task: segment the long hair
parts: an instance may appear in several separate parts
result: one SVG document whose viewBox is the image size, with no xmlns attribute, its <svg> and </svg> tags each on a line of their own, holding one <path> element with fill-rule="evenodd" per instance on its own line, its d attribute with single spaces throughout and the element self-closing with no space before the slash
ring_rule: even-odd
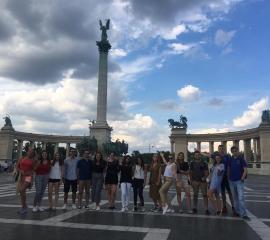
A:
<svg viewBox="0 0 270 240">
<path fill-rule="evenodd" d="M 51 165 L 54 166 L 57 160 L 56 159 L 56 155 L 58 154 L 60 158 L 59 159 L 59 166 L 63 166 L 64 162 L 62 157 L 60 153 L 58 152 L 57 151 L 54 155 Z"/>
<path fill-rule="evenodd" d="M 131 157 L 128 155 L 124 156 L 124 157 L 122 161 L 122 165 L 124 166 L 128 165 L 126 166 L 130 166 L 132 164 Z M 126 160 L 129 159 L 129 162 Z"/>
<path fill-rule="evenodd" d="M 160 168 L 161 166 L 161 156 L 157 154 L 154 154 L 153 157 L 156 156 L 157 158 L 157 164 Z M 154 159 L 153 158 L 151 164 L 150 169 L 152 169 L 154 163 Z"/>
<path fill-rule="evenodd" d="M 42 157 L 43 153 L 46 153 L 47 155 L 47 159 L 49 162 L 49 156 L 47 151 L 46 150 L 42 150 L 41 154 L 39 155 L 39 159 L 38 159 L 41 163 L 42 165 L 44 158 L 43 160 L 43 155 Z"/>
<path fill-rule="evenodd" d="M 96 153 L 93 160 L 95 165 L 97 162 L 98 161 L 96 156 L 97 156 L 98 153 L 100 155 L 100 159 L 99 162 L 101 166 L 102 164 L 105 165 L 106 163 L 101 152 L 96 152 Z"/>
<path fill-rule="evenodd" d="M 143 158 L 142 159 L 139 155 L 135 160 L 135 165 L 139 165 L 144 171 L 145 166 Z M 141 160 L 141 164 L 139 164 L 139 158 Z"/>
</svg>

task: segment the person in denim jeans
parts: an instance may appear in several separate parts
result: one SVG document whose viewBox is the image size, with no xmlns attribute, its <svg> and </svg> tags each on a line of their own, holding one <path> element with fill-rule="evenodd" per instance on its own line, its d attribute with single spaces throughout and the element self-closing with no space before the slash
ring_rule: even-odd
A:
<svg viewBox="0 0 270 240">
<path fill-rule="evenodd" d="M 246 220 L 249 220 L 246 209 L 245 205 L 244 192 L 244 181 L 247 175 L 247 163 L 245 159 L 239 154 L 239 149 L 234 146 L 231 148 L 232 156 L 229 160 L 228 165 L 228 174 L 230 185 L 231 190 L 232 192 L 235 205 L 235 210 L 237 214 L 241 217 Z"/>
</svg>

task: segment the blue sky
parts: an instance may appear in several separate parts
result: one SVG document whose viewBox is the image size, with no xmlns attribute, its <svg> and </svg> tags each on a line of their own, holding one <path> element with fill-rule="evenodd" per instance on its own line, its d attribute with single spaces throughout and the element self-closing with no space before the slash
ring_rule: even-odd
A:
<svg viewBox="0 0 270 240">
<path fill-rule="evenodd" d="M 98 52 L 95 43 L 100 37 L 98 19 L 111 18 L 111 28 L 108 33 L 113 48 L 110 52 L 109 62 L 108 122 L 114 128 L 113 139 L 124 139 L 130 143 L 130 148 L 147 151 L 149 144 L 154 145 L 156 149 L 168 149 L 170 132 L 167 121 L 170 118 L 178 119 L 180 114 L 187 116 L 189 125 L 188 131 L 198 133 L 231 131 L 255 127 L 260 123 L 261 111 L 269 108 L 270 69 L 269 64 L 270 43 L 269 21 L 270 2 L 266 0 L 196 0 L 170 1 L 115 0 L 111 1 L 79 0 L 68 3 L 62 0 L 50 2 L 27 0 L 22 6 L 15 0 L 3 0 L 0 4 L 0 55 L 0 111 L 2 115 L 10 114 L 16 130 L 23 131 L 70 135 L 88 135 L 88 120 L 95 119 L 97 86 Z"/>
</svg>

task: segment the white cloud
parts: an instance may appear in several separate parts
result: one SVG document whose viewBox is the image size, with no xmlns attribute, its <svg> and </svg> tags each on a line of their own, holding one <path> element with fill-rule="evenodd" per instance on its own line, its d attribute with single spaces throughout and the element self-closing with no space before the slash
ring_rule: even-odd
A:
<svg viewBox="0 0 270 240">
<path fill-rule="evenodd" d="M 260 123 L 262 111 L 269 108 L 269 98 L 267 97 L 263 97 L 265 98 L 262 98 L 258 101 L 253 103 L 252 105 L 249 105 L 247 110 L 243 112 L 242 116 L 237 117 L 234 119 L 233 120 L 233 126 L 239 128 L 243 128 L 252 127 L 257 125 Z"/>
<path fill-rule="evenodd" d="M 183 101 L 188 102 L 197 101 L 200 97 L 201 93 L 200 89 L 191 85 L 188 85 L 184 87 L 178 90 L 177 89 L 177 94 Z"/>
<path fill-rule="evenodd" d="M 179 24 L 181 25 L 178 25 L 174 27 L 170 30 L 163 30 L 163 31 L 160 35 L 166 40 L 172 40 L 176 39 L 179 35 L 187 31 L 187 30 L 184 24 Z"/>
<path fill-rule="evenodd" d="M 116 49 L 112 49 L 110 52 L 110 55 L 115 58 L 119 57 L 123 57 L 127 56 L 128 53 L 123 49 L 118 48 L 114 48 Z"/>
<path fill-rule="evenodd" d="M 228 45 L 231 41 L 233 37 L 234 37 L 236 32 L 235 30 L 229 31 L 227 32 L 221 29 L 218 29 L 216 32 L 215 36 L 214 41 L 217 46 L 224 47 Z"/>
<path fill-rule="evenodd" d="M 190 44 L 175 43 L 171 43 L 170 45 L 169 43 L 169 46 L 173 51 L 174 54 L 183 54 L 191 49 L 194 45 Z"/>
</svg>

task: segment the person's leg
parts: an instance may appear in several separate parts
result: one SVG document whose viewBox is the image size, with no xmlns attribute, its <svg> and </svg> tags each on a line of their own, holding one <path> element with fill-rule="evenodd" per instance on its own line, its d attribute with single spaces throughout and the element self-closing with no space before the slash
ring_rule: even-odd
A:
<svg viewBox="0 0 270 240">
<path fill-rule="evenodd" d="M 131 183 L 126 183 L 126 205 L 125 206 L 127 211 L 128 205 L 129 207 L 130 197 Z"/>
<path fill-rule="evenodd" d="M 221 201 L 219 193 L 216 193 L 215 196 L 216 200 L 217 214 L 219 215 L 221 212 Z"/>
<path fill-rule="evenodd" d="M 222 206 L 223 206 L 222 210 L 222 214 L 226 214 L 227 213 L 226 200 L 226 190 L 225 192 L 226 186 L 226 181 L 227 177 L 225 176 L 224 176 L 221 183 L 221 188 L 222 202 Z"/>
<path fill-rule="evenodd" d="M 49 205 L 49 209 L 52 209 L 53 207 L 53 201 L 52 197 L 53 191 L 53 184 L 54 183 L 50 182 L 48 184 L 48 200 L 49 204 L 47 205 Z"/>
<path fill-rule="evenodd" d="M 96 174 L 93 174 L 92 177 L 92 183 L 91 194 L 91 198 L 92 202 L 96 202 L 96 196 L 97 182 L 98 180 Z"/>
<path fill-rule="evenodd" d="M 140 206 L 143 207 L 144 207 L 144 199 L 143 192 L 144 184 L 144 180 L 141 180 L 139 183 L 138 190 L 140 201 Z"/>
<path fill-rule="evenodd" d="M 125 204 L 126 196 L 125 198 L 126 192 L 126 183 L 122 183 L 120 184 L 121 190 L 121 196 L 122 210 L 125 208 Z"/>
<path fill-rule="evenodd" d="M 199 189 L 199 185 L 200 183 L 196 181 L 192 181 L 193 195 L 193 212 L 196 213 L 197 211 L 198 199 Z"/>
<path fill-rule="evenodd" d="M 181 184 L 177 183 L 176 186 L 176 191 L 178 204 L 179 210 L 182 211 L 182 201 L 181 197 L 182 193 L 181 188 Z"/>
<path fill-rule="evenodd" d="M 246 207 L 245 207 L 244 190 L 244 182 L 240 181 L 237 181 L 237 191 L 239 203 L 239 213 L 241 217 L 243 217 L 247 216 Z"/>
<path fill-rule="evenodd" d="M 88 206 L 89 205 L 90 193 L 90 180 L 86 180 L 85 183 L 85 206 Z"/>
<path fill-rule="evenodd" d="M 106 185 L 107 195 L 109 207 L 112 207 L 112 203 L 111 194 L 112 196 L 111 191 L 112 185 L 110 184 L 108 184 Z"/>
<path fill-rule="evenodd" d="M 234 201 L 234 205 L 236 214 L 240 215 L 239 206 L 239 202 L 237 190 L 236 182 L 230 181 L 230 187 Z"/>
<path fill-rule="evenodd" d="M 167 195 L 170 187 L 172 183 L 172 181 L 168 180 L 166 180 L 163 184 L 160 190 L 159 191 L 161 199 L 163 206 L 164 207 L 169 205 L 168 202 Z"/>
<path fill-rule="evenodd" d="M 72 202 L 74 206 L 76 201 L 77 187 L 77 180 L 73 180 L 75 181 L 72 181 L 72 186 L 71 184 L 72 188 Z"/>
<path fill-rule="evenodd" d="M 115 207 L 115 203 L 117 188 L 117 184 L 113 184 L 112 186 L 111 195 L 111 202 L 113 207 Z"/>
<path fill-rule="evenodd" d="M 104 179 L 103 178 L 103 174 L 100 174 L 99 178 L 97 180 L 96 188 L 95 193 L 96 191 L 95 198 L 96 206 L 99 208 L 100 207 L 101 195 L 102 190 L 103 186 Z"/>
<path fill-rule="evenodd" d="M 22 208 L 25 209 L 27 208 L 26 199 L 26 189 L 29 187 L 30 183 L 25 182 L 23 179 L 22 180 L 19 187 L 20 196 L 21 204 Z"/>
<path fill-rule="evenodd" d="M 53 184 L 55 197 L 54 202 L 54 206 L 52 207 L 56 208 L 58 205 L 59 194 L 60 182 L 57 182 Z"/>
<path fill-rule="evenodd" d="M 41 179 L 41 184 L 42 182 L 41 187 L 41 192 L 39 202 L 39 207 L 41 206 L 43 197 L 47 187 L 48 183 L 48 177 L 47 175 L 43 175 Z"/>
<path fill-rule="evenodd" d="M 139 188 L 137 179 L 134 179 L 133 183 L 133 187 L 134 199 L 134 208 L 138 207 L 137 206 L 137 202 L 138 192 L 138 186 Z"/>
<path fill-rule="evenodd" d="M 206 182 L 202 182 L 201 184 L 200 182 L 200 186 L 203 197 L 204 205 L 204 209 L 206 212 L 207 214 L 208 212 L 208 204 L 207 189 L 207 184 Z"/>
<path fill-rule="evenodd" d="M 68 195 L 70 188 L 70 181 L 66 179 L 64 181 L 64 205 L 66 205 L 68 200 Z"/>
<path fill-rule="evenodd" d="M 82 203 L 82 199 L 84 188 L 84 184 L 85 186 L 84 181 L 81 181 L 80 179 L 79 183 L 79 187 L 78 200 L 78 207 L 81 208 Z"/>
<path fill-rule="evenodd" d="M 227 180 L 225 186 L 225 188 L 229 196 L 230 201 L 233 213 L 235 212 L 234 206 L 234 202 L 232 194 L 230 187 L 230 185 L 228 179 Z"/>
<path fill-rule="evenodd" d="M 213 189 L 209 189 L 208 192 L 208 196 L 209 200 L 214 208 L 217 209 L 216 202 L 214 199 L 214 190 Z"/>
<path fill-rule="evenodd" d="M 41 192 L 41 186 L 42 188 L 41 184 L 42 184 L 41 180 L 41 176 L 37 175 L 35 177 L 35 187 L 36 191 L 34 199 L 34 204 L 33 202 L 34 211 L 35 209 L 39 203 L 40 196 Z"/>
</svg>

